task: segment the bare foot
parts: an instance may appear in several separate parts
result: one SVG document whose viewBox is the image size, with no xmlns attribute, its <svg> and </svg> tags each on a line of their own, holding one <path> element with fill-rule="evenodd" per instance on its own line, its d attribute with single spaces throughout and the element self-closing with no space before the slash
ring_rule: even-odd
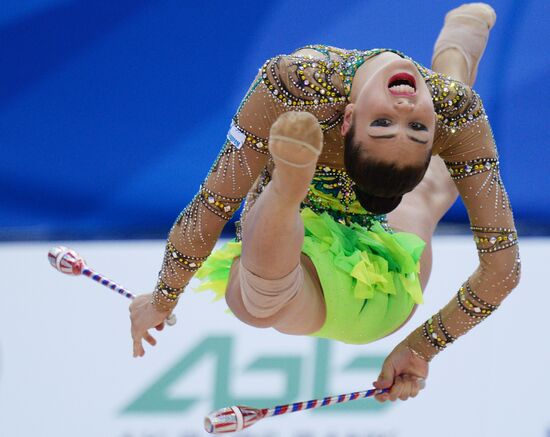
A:
<svg viewBox="0 0 550 437">
<path fill-rule="evenodd" d="M 275 168 L 272 183 L 278 194 L 291 202 L 301 202 L 307 194 L 308 187 L 312 180 L 318 157 L 322 151 L 323 143 L 323 134 L 316 117 L 307 112 L 290 111 L 281 115 L 270 129 L 269 148 L 275 164 Z"/>
</svg>

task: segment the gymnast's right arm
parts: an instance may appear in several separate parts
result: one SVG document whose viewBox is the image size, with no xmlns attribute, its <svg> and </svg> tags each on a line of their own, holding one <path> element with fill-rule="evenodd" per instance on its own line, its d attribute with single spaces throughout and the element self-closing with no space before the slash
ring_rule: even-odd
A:
<svg viewBox="0 0 550 437">
<path fill-rule="evenodd" d="M 273 98 L 268 88 L 279 78 L 282 56 L 267 61 L 258 74 L 240 105 L 233 120 L 224 145 L 210 171 L 192 200 L 178 216 L 169 233 L 162 266 L 154 292 L 136 297 L 130 308 L 134 356 L 144 356 L 142 338 L 152 345 L 157 342 L 147 331 L 156 326 L 161 328 L 165 318 L 175 307 L 181 294 L 195 273 L 210 254 L 224 226 L 237 210 L 251 187 L 267 163 L 269 155 L 267 141 L 271 125 L 281 113 L 286 110 L 283 102 Z"/>
<path fill-rule="evenodd" d="M 385 360 L 381 373 L 375 385 L 378 389 L 391 387 L 396 378 L 403 378 L 406 384 L 413 384 L 407 379 L 416 376 L 426 377 L 428 369 L 428 362 L 449 345 L 467 333 L 494 312 L 502 302 L 519 283 L 520 275 L 520 264 L 515 227 L 510 202 L 500 175 L 498 154 L 489 123 L 480 98 L 470 87 L 438 74 L 430 78 L 429 84 L 438 94 L 435 104 L 438 121 L 438 129 L 434 143 L 439 145 L 437 152 L 444 160 L 466 207 L 478 252 L 479 266 L 460 287 L 449 303 L 400 342 Z M 377 399 L 383 402 L 386 397 L 395 401 L 404 385 L 400 384 L 388 394 L 378 395 Z"/>
<path fill-rule="evenodd" d="M 479 96 L 470 88 L 457 82 L 451 82 L 447 85 L 448 95 L 437 103 L 444 108 L 438 115 L 443 126 L 440 132 L 440 142 L 444 145 L 439 154 L 444 160 L 466 206 L 479 257 L 479 266 L 462 285 L 447 305 L 405 339 L 409 347 L 427 360 L 431 360 L 434 356 L 492 314 L 520 281 L 520 264 L 517 235 L 510 202 L 500 175 L 498 154 L 490 126 Z"/>
</svg>

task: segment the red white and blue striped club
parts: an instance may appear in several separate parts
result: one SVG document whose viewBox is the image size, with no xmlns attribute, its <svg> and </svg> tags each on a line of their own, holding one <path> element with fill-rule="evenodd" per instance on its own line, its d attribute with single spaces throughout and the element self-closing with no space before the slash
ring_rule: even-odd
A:
<svg viewBox="0 0 550 437">
<path fill-rule="evenodd" d="M 211 413 L 204 419 L 204 427 L 207 432 L 215 434 L 230 433 L 240 431 L 251 426 L 263 418 L 323 407 L 331 405 L 353 401 L 359 399 L 370 397 L 376 394 L 386 393 L 390 389 L 371 389 L 364 391 L 356 392 L 314 400 L 277 406 L 272 408 L 257 409 L 252 407 L 242 406 L 235 406 L 227 407 Z"/>
<path fill-rule="evenodd" d="M 48 259 L 50 263 L 56 270 L 69 275 L 83 275 L 120 294 L 129 299 L 133 299 L 137 296 L 125 288 L 106 277 L 96 272 L 87 265 L 82 257 L 75 251 L 63 246 L 58 246 L 49 250 L 48 255 Z M 170 316 L 166 319 L 166 323 L 171 326 L 176 323 L 176 318 L 174 314 L 170 314 Z"/>
</svg>

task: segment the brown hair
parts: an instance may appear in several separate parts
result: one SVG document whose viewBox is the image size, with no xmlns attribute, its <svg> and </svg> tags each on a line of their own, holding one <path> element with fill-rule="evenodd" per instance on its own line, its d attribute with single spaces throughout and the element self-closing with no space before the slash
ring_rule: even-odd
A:
<svg viewBox="0 0 550 437">
<path fill-rule="evenodd" d="M 431 151 L 429 151 L 423 165 L 399 167 L 395 162 L 384 162 L 361 153 L 361 144 L 354 141 L 355 127 L 354 122 L 344 137 L 344 165 L 350 177 L 355 183 L 354 189 L 357 199 L 364 208 L 369 212 L 377 214 L 386 214 L 397 208 L 404 194 L 413 190 L 423 178 L 431 159 Z"/>
</svg>

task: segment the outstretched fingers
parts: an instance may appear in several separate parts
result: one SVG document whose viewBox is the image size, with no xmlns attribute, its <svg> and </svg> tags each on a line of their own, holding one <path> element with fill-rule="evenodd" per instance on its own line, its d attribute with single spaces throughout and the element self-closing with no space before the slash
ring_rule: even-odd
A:
<svg viewBox="0 0 550 437">
<path fill-rule="evenodd" d="M 142 340 L 144 340 L 152 346 L 156 346 L 156 339 L 146 331 L 142 334 L 138 334 L 132 333 L 133 341 L 133 357 L 139 357 L 144 356 L 145 352 L 143 347 Z"/>
<path fill-rule="evenodd" d="M 133 343 L 133 356 L 134 358 L 143 356 L 145 353 L 141 340 L 142 339 L 138 339 L 134 338 Z"/>
<path fill-rule="evenodd" d="M 156 339 L 152 336 L 150 335 L 148 331 L 145 331 L 144 335 L 143 333 L 143 337 L 151 346 L 155 346 L 156 344 Z"/>
<path fill-rule="evenodd" d="M 131 335 L 133 343 L 133 357 L 139 357 L 144 356 L 145 352 L 143 345 L 143 339 L 152 346 L 156 345 L 157 341 L 148 331 L 155 327 L 160 332 L 164 327 L 165 321 L 168 314 L 156 310 L 152 305 L 151 298 L 151 294 L 145 294 L 136 297 L 129 307 L 131 326 Z"/>
</svg>

